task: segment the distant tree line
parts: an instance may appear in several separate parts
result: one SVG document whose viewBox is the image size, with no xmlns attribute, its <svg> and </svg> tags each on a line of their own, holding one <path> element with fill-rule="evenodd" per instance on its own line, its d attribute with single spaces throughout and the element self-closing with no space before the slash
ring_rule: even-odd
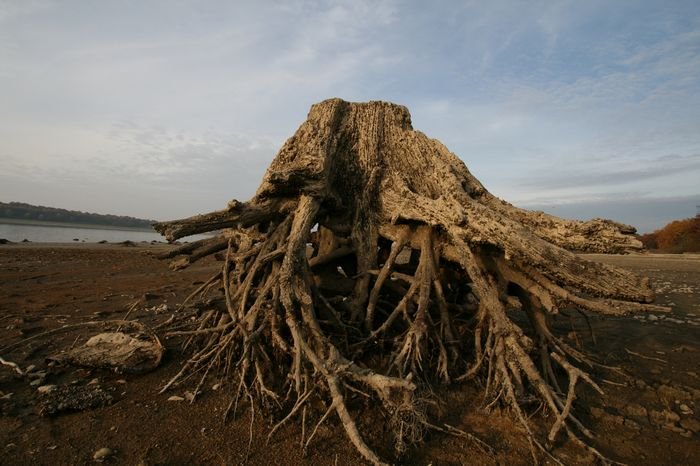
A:
<svg viewBox="0 0 700 466">
<path fill-rule="evenodd" d="M 648 234 L 642 235 L 639 238 L 648 249 L 671 253 L 696 252 L 700 252 L 700 214 L 695 217 L 681 220 L 672 221 L 661 229 Z"/>
<path fill-rule="evenodd" d="M 127 216 L 107 215 L 40 206 L 17 202 L 10 202 L 8 203 L 0 202 L 0 218 L 4 218 L 22 220 L 29 220 L 53 222 L 82 224 L 150 229 L 154 220 L 141 219 Z"/>
</svg>

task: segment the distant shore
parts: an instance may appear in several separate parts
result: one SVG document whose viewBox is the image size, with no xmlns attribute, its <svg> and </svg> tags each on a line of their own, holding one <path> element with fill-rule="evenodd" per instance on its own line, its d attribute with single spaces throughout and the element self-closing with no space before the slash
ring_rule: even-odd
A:
<svg viewBox="0 0 700 466">
<path fill-rule="evenodd" d="M 69 222 L 57 222 L 22 219 L 0 217 L 0 223 L 18 225 L 23 225 L 42 226 L 53 227 L 76 228 L 102 230 L 134 231 L 143 232 L 157 232 L 152 228 L 144 228 L 108 225 L 104 225 Z"/>
</svg>

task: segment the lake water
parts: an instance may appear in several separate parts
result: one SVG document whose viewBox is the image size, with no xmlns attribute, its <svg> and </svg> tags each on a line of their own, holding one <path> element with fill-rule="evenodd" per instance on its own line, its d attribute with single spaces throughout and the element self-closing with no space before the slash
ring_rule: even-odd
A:
<svg viewBox="0 0 700 466">
<path fill-rule="evenodd" d="M 128 240 L 135 242 L 165 241 L 164 237 L 154 231 L 153 232 L 136 230 L 100 228 L 83 228 L 74 225 L 66 226 L 31 224 L 12 224 L 0 223 L 0 237 L 13 242 L 20 242 L 25 239 L 34 242 L 52 242 L 63 243 L 72 242 L 76 239 L 81 242 L 95 243 L 103 240 L 112 243 L 120 242 Z M 206 236 L 196 235 L 182 239 L 188 241 L 200 239 Z"/>
</svg>

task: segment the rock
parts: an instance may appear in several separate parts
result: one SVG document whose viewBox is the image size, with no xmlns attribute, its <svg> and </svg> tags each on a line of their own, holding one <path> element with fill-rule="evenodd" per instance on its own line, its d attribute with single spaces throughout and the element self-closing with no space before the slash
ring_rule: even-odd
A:
<svg viewBox="0 0 700 466">
<path fill-rule="evenodd" d="M 112 396 L 96 385 L 86 386 L 66 385 L 68 386 L 57 386 L 40 394 L 39 410 L 39 414 L 43 416 L 48 416 L 70 411 L 81 411 L 103 406 L 110 404 L 113 400 Z"/>
<path fill-rule="evenodd" d="M 165 350 L 163 346 L 154 338 L 143 340 L 121 332 L 106 332 L 91 337 L 84 345 L 49 357 L 50 360 L 85 367 L 111 369 L 119 373 L 143 373 L 155 369 L 160 363 Z"/>
<path fill-rule="evenodd" d="M 679 427 L 674 424 L 670 423 L 669 423 L 662 426 L 664 430 L 665 429 L 671 431 L 675 433 L 679 433 L 681 434 L 685 432 L 685 429 Z"/>
<path fill-rule="evenodd" d="M 37 387 L 43 384 L 44 380 L 42 378 L 38 378 L 34 380 L 33 379 L 30 383 L 30 386 L 35 387 Z"/>
<path fill-rule="evenodd" d="M 624 425 L 632 429 L 637 430 L 641 430 L 641 426 L 636 422 L 630 419 L 624 419 Z"/>
<path fill-rule="evenodd" d="M 51 392 L 51 391 L 56 389 L 56 385 L 42 385 L 37 388 L 37 391 L 41 394 L 45 394 Z"/>
<path fill-rule="evenodd" d="M 173 395 L 167 399 L 167 401 L 171 401 L 180 402 L 185 400 L 185 398 L 179 396 Z"/>
<path fill-rule="evenodd" d="M 32 372 L 28 374 L 29 378 L 34 379 L 43 379 L 45 378 L 47 374 L 46 371 L 38 371 L 36 372 Z"/>
<path fill-rule="evenodd" d="M 679 408 L 682 414 L 688 415 L 692 415 L 694 413 L 692 409 L 686 404 L 682 403 L 683 404 L 680 404 Z"/>
<path fill-rule="evenodd" d="M 658 319 L 658 317 L 652 314 L 650 314 L 647 316 L 647 320 L 652 321 L 657 321 Z"/>
<path fill-rule="evenodd" d="M 93 456 L 93 460 L 100 462 L 115 455 L 115 451 L 109 448 L 101 448 L 95 452 Z"/>
<path fill-rule="evenodd" d="M 650 410 L 649 414 L 653 423 L 663 426 L 670 425 L 674 424 L 680 420 L 680 416 L 674 412 L 667 409 L 663 410 L 664 411 Z"/>
<path fill-rule="evenodd" d="M 624 408 L 625 413 L 630 416 L 642 417 L 647 418 L 647 409 L 639 404 L 630 404 Z"/>
<path fill-rule="evenodd" d="M 191 402 L 194 400 L 195 396 L 195 394 L 189 391 L 185 391 L 184 395 L 185 399 L 189 402 Z"/>
<path fill-rule="evenodd" d="M 219 383 L 215 384 L 210 388 L 214 391 L 217 391 L 221 386 L 221 384 Z"/>
<path fill-rule="evenodd" d="M 680 425 L 684 428 L 695 433 L 696 433 L 700 432 L 700 421 L 697 420 L 693 418 L 687 418 L 680 421 Z"/>
<path fill-rule="evenodd" d="M 689 399 L 689 393 L 685 391 L 675 387 L 668 385 L 661 385 L 657 390 L 659 397 L 669 403 L 673 402 L 676 400 L 684 400 Z"/>
<path fill-rule="evenodd" d="M 29 365 L 25 370 L 25 373 L 29 373 L 33 372 L 36 368 L 36 366 L 32 364 L 33 365 Z"/>
</svg>

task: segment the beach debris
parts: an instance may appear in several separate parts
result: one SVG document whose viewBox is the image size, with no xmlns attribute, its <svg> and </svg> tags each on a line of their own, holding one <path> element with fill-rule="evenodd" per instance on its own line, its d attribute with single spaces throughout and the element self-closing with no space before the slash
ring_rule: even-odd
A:
<svg viewBox="0 0 700 466">
<path fill-rule="evenodd" d="M 115 451 L 109 448 L 104 447 L 99 449 L 95 452 L 92 459 L 98 462 L 101 462 L 115 455 L 116 453 Z"/>
<path fill-rule="evenodd" d="M 93 336 L 82 346 L 67 350 L 49 357 L 48 360 L 84 367 L 110 369 L 120 373 L 143 373 L 155 369 L 160 363 L 165 350 L 156 337 L 138 338 L 122 332 L 105 332 Z"/>
<path fill-rule="evenodd" d="M 43 416 L 52 416 L 66 412 L 77 411 L 82 411 L 108 405 L 113 401 L 113 397 L 98 385 L 65 385 L 61 386 L 50 386 L 52 388 L 39 391 L 39 414 Z"/>
</svg>

